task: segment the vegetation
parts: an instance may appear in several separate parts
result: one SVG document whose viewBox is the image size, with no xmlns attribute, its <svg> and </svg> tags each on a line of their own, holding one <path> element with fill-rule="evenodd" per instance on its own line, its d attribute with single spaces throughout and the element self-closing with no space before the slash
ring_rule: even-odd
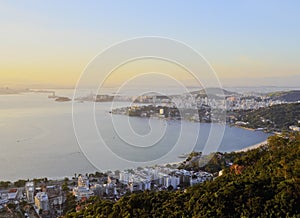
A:
<svg viewBox="0 0 300 218">
<path fill-rule="evenodd" d="M 70 192 L 66 194 L 66 203 L 62 206 L 64 206 L 64 211 L 67 211 L 65 212 L 70 213 L 75 212 L 76 202 L 76 197 Z"/>
<path fill-rule="evenodd" d="M 300 103 L 294 103 L 292 104 L 287 104 L 275 105 L 270 107 L 262 108 L 252 111 L 238 111 L 239 119 L 245 122 L 250 122 L 246 127 L 255 128 L 259 128 L 263 127 L 272 130 L 288 130 L 290 125 L 298 125 L 298 120 L 300 120 Z"/>
<path fill-rule="evenodd" d="M 24 187 L 26 183 L 28 180 L 17 180 L 19 181 L 14 182 L 14 186 L 17 187 Z"/>
<path fill-rule="evenodd" d="M 236 158 L 241 156 L 243 154 L 234 152 L 228 153 L 222 153 L 220 152 L 212 153 L 208 155 L 202 155 L 201 152 L 192 152 L 187 159 L 180 164 L 178 168 L 180 169 L 184 169 L 190 171 L 205 171 L 216 175 L 223 169 L 229 166 Z"/>
<path fill-rule="evenodd" d="M 154 192 L 148 191 L 129 194 L 122 197 L 119 201 L 115 202 L 100 199 L 95 197 L 90 199 L 81 205 L 81 211 L 68 213 L 65 217 L 299 217 L 300 213 L 300 135 L 296 133 L 290 133 L 289 135 L 273 136 L 269 138 L 268 145 L 246 152 L 232 154 L 233 161 L 233 165 L 229 167 L 225 165 L 223 175 L 218 177 L 212 181 L 208 181 L 183 191 L 168 191 Z"/>
<path fill-rule="evenodd" d="M 0 181 L 0 188 L 5 189 L 7 189 L 11 184 L 11 182 L 9 181 Z"/>
<path fill-rule="evenodd" d="M 277 100 L 289 102 L 295 102 L 300 101 L 300 90 L 294 90 L 290 91 L 274 92 L 267 95 L 273 99 L 273 100 Z"/>
</svg>

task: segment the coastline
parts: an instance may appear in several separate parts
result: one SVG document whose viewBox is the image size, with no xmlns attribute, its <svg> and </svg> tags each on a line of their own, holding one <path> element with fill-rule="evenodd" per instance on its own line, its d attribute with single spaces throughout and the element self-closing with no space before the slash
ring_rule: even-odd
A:
<svg viewBox="0 0 300 218">
<path fill-rule="evenodd" d="M 255 149 L 267 144 L 268 143 L 268 139 L 265 140 L 265 141 L 255 144 L 239 150 L 233 152 L 239 153 L 240 152 L 244 152 Z"/>
<path fill-rule="evenodd" d="M 256 129 L 242 126 L 236 125 L 232 125 L 235 127 L 240 128 L 251 131 L 256 131 Z"/>
<path fill-rule="evenodd" d="M 258 148 L 267 144 L 268 143 L 268 139 L 265 140 L 259 143 L 252 145 L 249 146 L 239 150 L 233 151 L 232 152 L 238 153 L 245 152 Z M 60 177 L 50 177 L 44 176 L 46 177 L 41 176 L 37 179 L 46 178 L 50 181 L 62 181 L 67 177 L 67 178 L 72 179 L 73 176 L 71 175 L 65 175 L 67 176 Z M 168 163 L 158 164 L 161 166 L 165 166 L 169 165 L 174 166 L 172 165 L 177 165 L 177 166 L 181 164 L 185 159 L 184 159 L 181 161 L 170 162 Z M 11 180 L 6 180 L 12 183 L 17 181 L 20 180 L 27 180 L 28 178 L 27 179 L 23 178 L 19 179 Z M 95 171 L 91 172 L 88 173 L 94 173 L 97 171 L 93 172 Z M 32 177 L 31 180 L 33 179 Z"/>
</svg>

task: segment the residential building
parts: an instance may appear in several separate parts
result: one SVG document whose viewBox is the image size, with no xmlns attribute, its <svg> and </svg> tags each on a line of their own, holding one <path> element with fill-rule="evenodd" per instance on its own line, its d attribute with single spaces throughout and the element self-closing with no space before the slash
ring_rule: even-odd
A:
<svg viewBox="0 0 300 218">
<path fill-rule="evenodd" d="M 27 182 L 25 185 L 26 198 L 28 203 L 34 203 L 34 190 L 35 190 L 34 186 L 34 182 Z"/>
<path fill-rule="evenodd" d="M 49 201 L 48 196 L 46 192 L 38 192 L 35 197 L 35 205 L 38 210 L 48 211 L 49 209 Z"/>
</svg>

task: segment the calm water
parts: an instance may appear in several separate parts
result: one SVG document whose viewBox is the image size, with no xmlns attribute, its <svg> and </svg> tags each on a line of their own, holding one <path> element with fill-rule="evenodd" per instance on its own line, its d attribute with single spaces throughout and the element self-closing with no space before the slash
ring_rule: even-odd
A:
<svg viewBox="0 0 300 218">
<path fill-rule="evenodd" d="M 89 121 L 87 110 L 93 102 L 76 103 L 76 117 L 81 120 L 83 127 L 79 128 L 78 137 L 84 152 L 87 152 L 88 160 L 82 151 L 75 136 L 72 120 L 72 102 L 56 102 L 52 99 L 47 99 L 47 94 L 28 93 L 17 95 L 0 95 L 0 174 L 0 180 L 11 180 L 41 177 L 58 178 L 66 176 L 71 176 L 77 173 L 93 172 L 97 170 L 109 170 L 122 169 L 155 164 L 182 161 L 177 156 L 183 153 L 189 152 L 195 140 L 194 136 L 200 134 L 196 142 L 195 150 L 202 150 L 207 141 L 212 124 L 201 124 L 199 130 L 199 124 L 182 121 L 168 121 L 156 119 L 136 118 L 128 118 L 127 116 L 113 115 L 115 130 L 112 129 L 108 103 L 97 103 L 95 107 L 96 113 L 95 123 L 104 141 L 94 138 L 95 129 L 84 123 Z M 269 136 L 262 132 L 255 132 L 233 127 L 226 127 L 225 132 L 218 150 L 223 151 L 234 151 L 263 141 Z M 144 148 L 138 147 L 134 149 L 126 143 L 133 141 L 145 145 L 149 142 L 156 141 L 155 146 Z M 127 133 L 131 127 L 137 134 L 145 137 L 135 140 L 135 136 Z M 71 96 L 72 90 L 66 90 L 61 95 Z M 223 128 L 213 123 L 215 130 Z M 88 161 L 89 158 L 97 168 Z M 177 142 L 178 146 L 171 147 Z M 124 137 L 119 139 L 118 134 Z M 127 126 L 129 120 L 130 128 Z M 120 102 L 120 106 L 125 104 Z M 147 162 L 155 159 L 159 160 Z"/>
</svg>

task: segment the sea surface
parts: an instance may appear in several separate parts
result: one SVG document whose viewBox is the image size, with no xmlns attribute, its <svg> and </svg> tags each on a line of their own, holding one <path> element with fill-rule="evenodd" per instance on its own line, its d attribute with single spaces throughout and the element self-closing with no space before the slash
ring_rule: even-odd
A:
<svg viewBox="0 0 300 218">
<path fill-rule="evenodd" d="M 110 114 L 111 107 L 110 103 L 76 102 L 56 102 L 45 93 L 24 93 L 15 95 L 0 95 L 0 180 L 10 180 L 38 178 L 42 177 L 55 178 L 61 178 L 79 173 L 134 168 L 138 166 L 146 166 L 183 161 L 178 156 L 193 150 L 202 151 L 204 149 L 206 153 L 217 151 L 226 152 L 235 151 L 266 140 L 269 135 L 259 131 L 251 131 L 234 127 L 224 126 L 217 124 L 201 124 L 192 122 L 141 118 Z M 73 90 L 56 90 L 56 95 L 72 97 Z M 95 113 L 91 121 L 90 110 L 93 106 Z M 127 102 L 119 102 L 116 106 L 127 106 Z M 72 117 L 72 103 L 76 106 Z M 222 136 L 218 145 L 218 137 Z"/>
</svg>

